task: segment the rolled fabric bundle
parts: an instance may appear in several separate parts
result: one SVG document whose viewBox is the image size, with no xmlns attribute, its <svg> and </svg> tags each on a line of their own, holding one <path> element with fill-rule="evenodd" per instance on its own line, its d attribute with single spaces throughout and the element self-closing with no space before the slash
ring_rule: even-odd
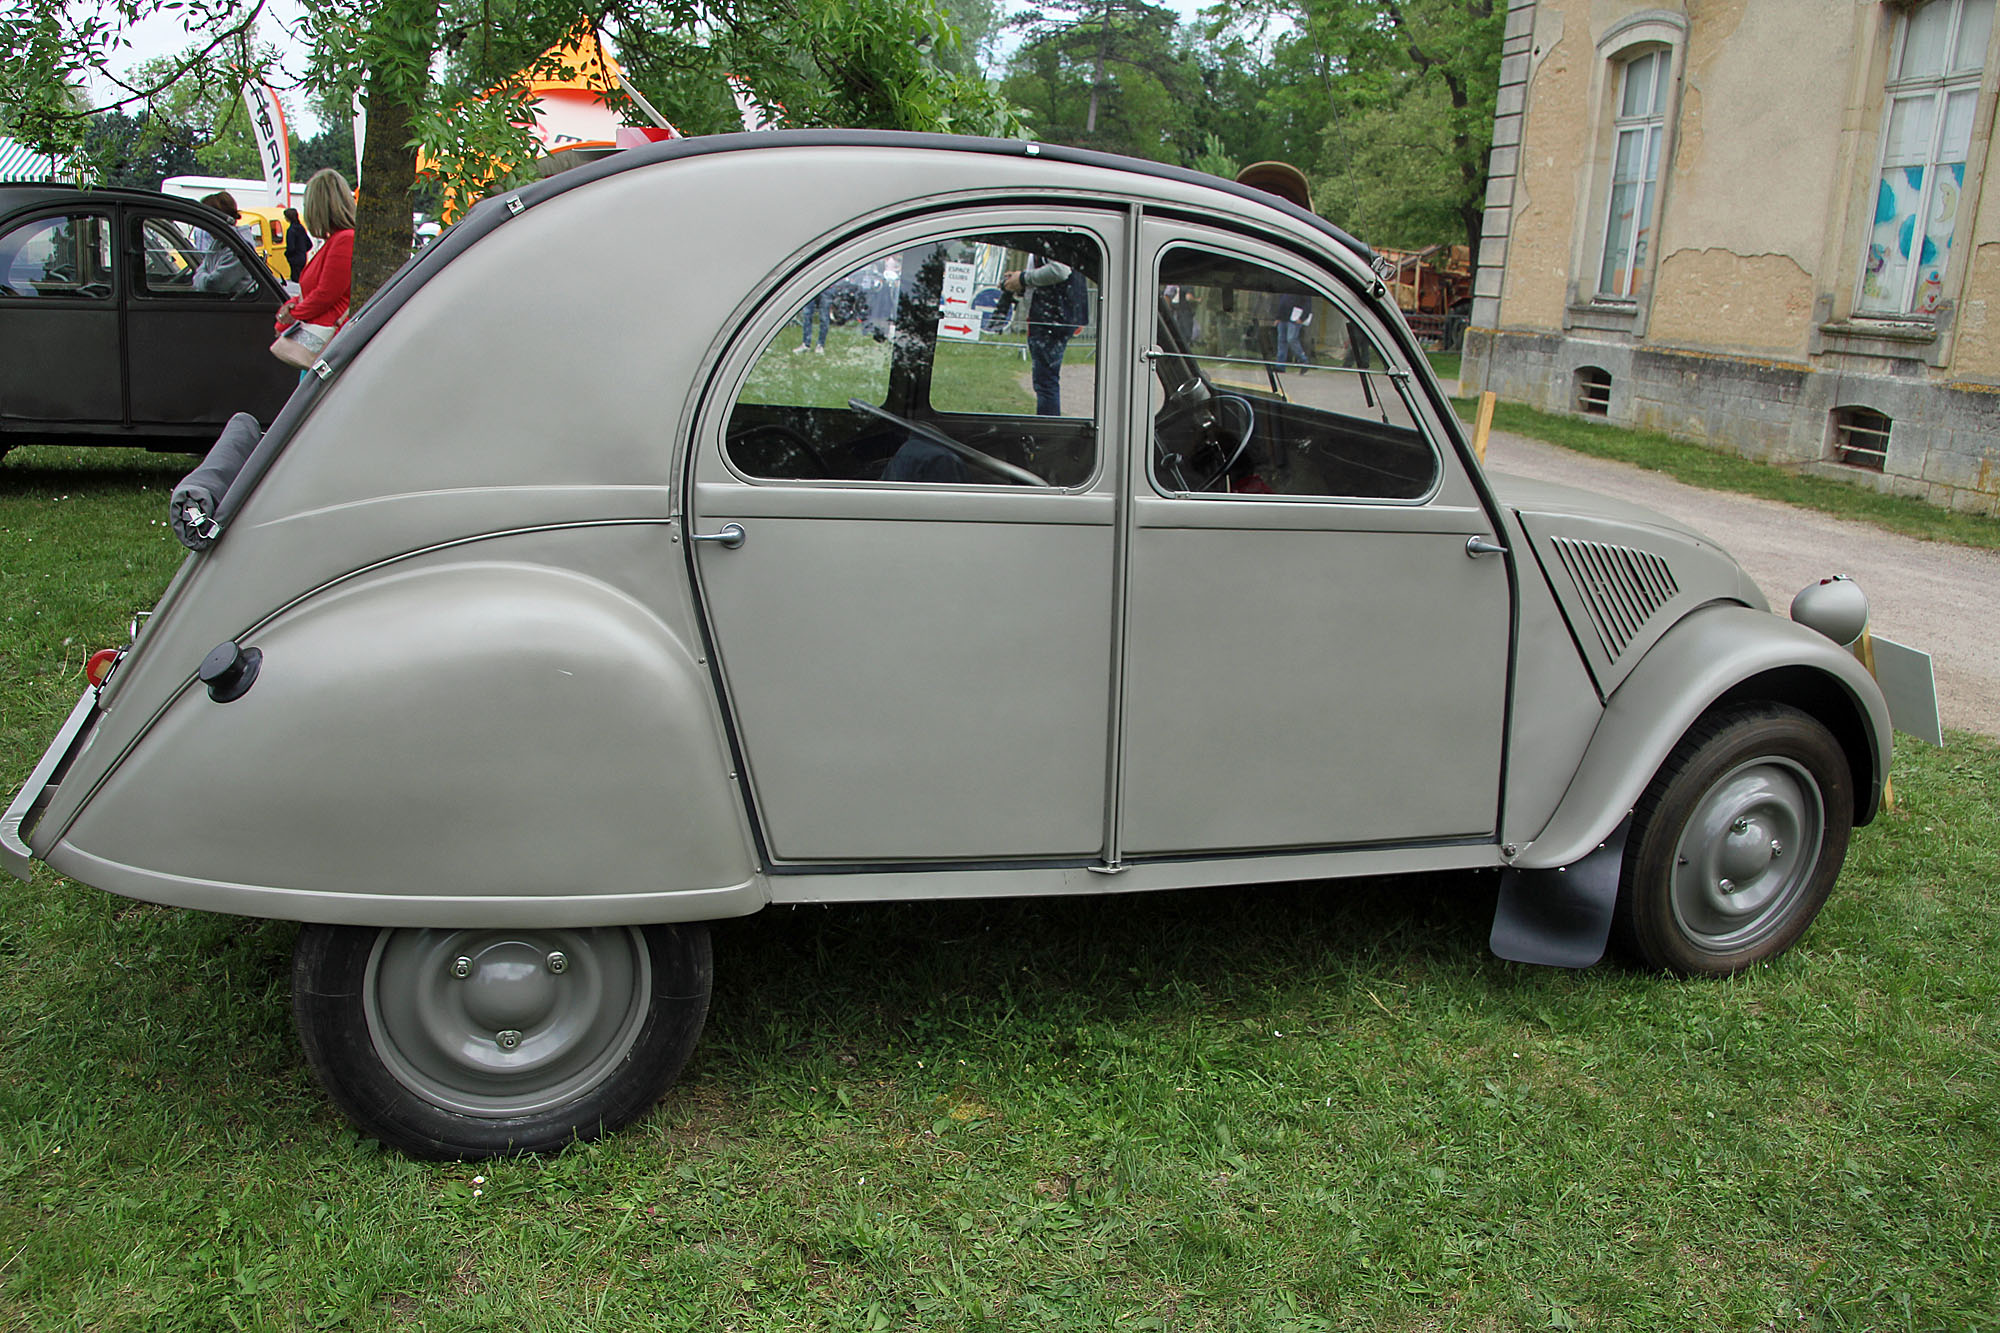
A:
<svg viewBox="0 0 2000 1333">
<path fill-rule="evenodd" d="M 203 551 L 213 544 L 219 532 L 213 519 L 230 485 L 262 437 L 256 418 L 246 413 L 233 414 L 200 465 L 179 482 L 170 499 L 170 525 L 181 543 L 192 551 Z"/>
</svg>

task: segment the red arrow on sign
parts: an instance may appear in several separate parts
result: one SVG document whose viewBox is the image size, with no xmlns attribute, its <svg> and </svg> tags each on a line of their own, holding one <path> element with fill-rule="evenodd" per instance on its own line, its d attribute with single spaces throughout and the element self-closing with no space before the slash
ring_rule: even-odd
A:
<svg viewBox="0 0 2000 1333">
<path fill-rule="evenodd" d="M 941 332 L 963 335 L 973 334 L 974 326 L 968 323 L 953 324 L 949 323 L 941 323 L 939 327 Z"/>
</svg>

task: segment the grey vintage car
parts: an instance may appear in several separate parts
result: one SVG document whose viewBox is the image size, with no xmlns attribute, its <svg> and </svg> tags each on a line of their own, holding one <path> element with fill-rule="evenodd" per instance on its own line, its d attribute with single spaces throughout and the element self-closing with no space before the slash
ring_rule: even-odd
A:
<svg viewBox="0 0 2000 1333">
<path fill-rule="evenodd" d="M 1726 975 L 1784 950 L 1807 928 L 1884 789 L 1891 725 L 1876 681 L 1838 641 L 1859 627 L 1781 619 L 1730 557 L 1679 523 L 1595 496 L 1486 475 L 1359 242 L 1260 192 L 1177 169 L 1022 142 L 805 131 L 675 142 L 629 152 L 486 202 L 385 286 L 337 339 L 207 512 L 176 516 L 196 549 L 101 685 L 90 689 L 5 817 L 6 865 L 25 877 L 32 856 L 89 885 L 161 904 L 296 920 L 295 1011 L 306 1053 L 333 1100 L 364 1131 L 420 1155 L 473 1156 L 556 1147 L 640 1116 L 674 1080 L 703 1026 L 712 972 L 707 922 L 784 904 L 1130 891 L 1443 870 L 1502 871 L 1493 947 L 1511 959 L 1587 966 L 1615 932 L 1644 966 Z M 881 306 L 826 333 L 821 298 L 846 284 Z"/>
</svg>

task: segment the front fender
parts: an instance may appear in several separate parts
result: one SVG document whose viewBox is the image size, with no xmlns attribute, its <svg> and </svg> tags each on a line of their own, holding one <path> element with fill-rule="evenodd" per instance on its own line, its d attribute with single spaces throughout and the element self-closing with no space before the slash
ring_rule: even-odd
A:
<svg viewBox="0 0 2000 1333">
<path fill-rule="evenodd" d="M 1549 869 L 1575 863 L 1605 840 L 1631 810 L 1676 743 L 1705 711 L 1726 696 L 1791 702 L 1820 718 L 1840 740 L 1855 771 L 1856 822 L 1866 823 L 1879 803 L 1891 749 L 1889 716 L 1879 686 L 1851 654 L 1818 633 L 1772 614 L 1718 603 L 1687 614 L 1648 651 L 1611 697 L 1560 804 L 1540 835 L 1521 849 L 1511 863 L 1521 870 Z"/>
<path fill-rule="evenodd" d="M 708 674 L 695 653 L 646 608 L 600 581 L 547 566 L 486 559 L 375 572 L 308 597 L 243 640 L 264 654 L 255 684 L 235 702 L 216 703 L 203 686 L 188 680 L 42 855 L 58 871 L 110 891 L 177 906 L 312 921 L 381 925 L 584 925 L 709 918 L 751 912 L 764 904 L 724 739 L 714 725 Z"/>
</svg>

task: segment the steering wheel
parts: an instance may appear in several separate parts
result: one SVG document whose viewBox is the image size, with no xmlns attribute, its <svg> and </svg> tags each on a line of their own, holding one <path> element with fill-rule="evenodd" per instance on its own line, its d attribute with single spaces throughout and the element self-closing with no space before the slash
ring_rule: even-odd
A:
<svg viewBox="0 0 2000 1333">
<path fill-rule="evenodd" d="M 1197 489 L 1206 492 L 1225 479 L 1248 450 L 1253 439 L 1255 426 L 1255 408 L 1249 399 L 1236 395 L 1217 395 L 1214 401 L 1218 404 L 1229 404 L 1242 409 L 1243 421 L 1241 431 L 1233 449 L 1224 450 L 1220 443 L 1216 442 L 1217 450 L 1227 453 L 1224 461 Z"/>
<path fill-rule="evenodd" d="M 94 283 L 83 284 L 76 291 L 76 295 L 81 298 L 96 299 L 107 297 L 111 295 L 111 286 L 107 283 Z"/>
<path fill-rule="evenodd" d="M 728 437 L 727 443 L 730 458 L 756 475 L 782 479 L 812 478 L 825 479 L 832 475 L 824 460 L 804 433 L 782 423 L 770 422 L 751 426 Z M 737 451 L 748 442 L 766 436 L 772 437 L 776 442 L 767 452 L 760 451 L 746 459 Z"/>
<path fill-rule="evenodd" d="M 1042 487 L 1050 485 L 1046 479 L 1024 468 L 994 457 L 960 441 L 929 425 L 908 420 L 879 407 L 851 397 L 847 404 L 854 410 L 883 419 L 908 431 L 918 437 L 952 452 L 968 463 L 1014 484 Z"/>
</svg>

